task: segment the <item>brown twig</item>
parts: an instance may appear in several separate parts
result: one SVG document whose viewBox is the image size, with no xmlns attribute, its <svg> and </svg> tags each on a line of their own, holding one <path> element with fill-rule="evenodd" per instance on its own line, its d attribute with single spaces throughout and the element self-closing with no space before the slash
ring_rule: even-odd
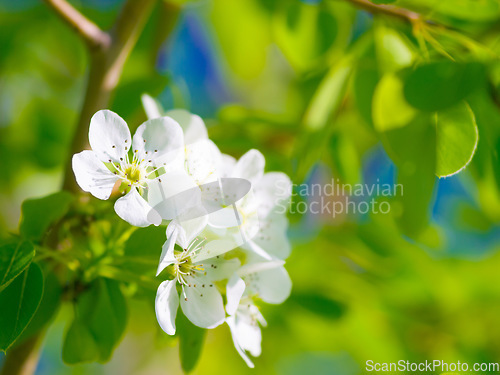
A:
<svg viewBox="0 0 500 375">
<path fill-rule="evenodd" d="M 104 48 L 108 47 L 111 41 L 110 35 L 101 30 L 98 26 L 83 15 L 70 4 L 64 0 L 44 0 L 47 5 L 65 22 L 73 29 L 74 29 L 90 48 Z"/>
<path fill-rule="evenodd" d="M 413 22 L 418 21 L 422 21 L 423 17 L 419 13 L 406 9 L 398 7 L 391 5 L 379 4 L 375 4 L 368 0 L 346 0 L 349 2 L 358 7 L 366 10 L 371 13 L 379 13 L 389 15 L 400 18 L 406 21 Z"/>
<path fill-rule="evenodd" d="M 8 351 L 4 363 L 0 372 L 0 375 L 30 375 L 35 372 L 40 354 L 38 349 L 41 343 L 41 339 L 43 336 L 43 332 L 39 332 Z"/>
</svg>

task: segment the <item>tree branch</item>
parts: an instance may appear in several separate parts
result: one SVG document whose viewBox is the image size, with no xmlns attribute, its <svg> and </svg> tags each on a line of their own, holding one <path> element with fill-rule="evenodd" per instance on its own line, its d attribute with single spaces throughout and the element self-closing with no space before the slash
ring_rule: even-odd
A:
<svg viewBox="0 0 500 375">
<path fill-rule="evenodd" d="M 29 375 L 34 374 L 37 366 L 39 356 L 40 354 L 38 350 L 45 331 L 41 331 L 17 345 L 7 351 L 7 355 L 0 372 L 0 375 Z"/>
<path fill-rule="evenodd" d="M 368 0 L 346 0 L 349 2 L 358 7 L 366 10 L 371 13 L 380 13 L 397 17 L 409 22 L 422 21 L 423 17 L 418 13 L 402 8 L 390 5 L 380 4 L 375 4 Z"/>
<path fill-rule="evenodd" d="M 111 43 L 109 47 L 103 50 L 90 49 L 90 67 L 86 92 L 70 150 L 70 156 L 89 147 L 88 142 L 88 130 L 91 118 L 94 113 L 109 106 L 110 99 L 119 81 L 125 63 L 129 55 L 145 25 L 150 15 L 156 0 L 127 0 L 110 33 Z M 74 178 L 70 158 L 67 163 L 64 176 L 63 189 L 76 192 L 80 191 Z"/>
<path fill-rule="evenodd" d="M 77 33 L 91 49 L 98 48 L 107 48 L 111 41 L 110 36 L 99 28 L 96 24 L 89 20 L 65 0 L 44 0 L 49 7 L 66 23 L 77 32 Z"/>
</svg>

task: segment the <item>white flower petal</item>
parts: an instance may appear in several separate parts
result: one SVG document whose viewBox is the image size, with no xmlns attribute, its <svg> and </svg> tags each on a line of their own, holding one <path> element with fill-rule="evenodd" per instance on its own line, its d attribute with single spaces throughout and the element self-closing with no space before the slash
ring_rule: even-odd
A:
<svg viewBox="0 0 500 375">
<path fill-rule="evenodd" d="M 237 162 L 235 158 L 229 155 L 225 154 L 221 154 L 221 162 L 219 166 L 218 175 L 221 177 L 229 177 L 232 175 L 232 171 L 234 168 Z"/>
<path fill-rule="evenodd" d="M 133 147 L 134 153 L 137 149 L 137 154 L 140 160 L 151 160 L 153 165 L 159 167 L 164 165 L 166 169 L 168 164 L 169 169 L 179 169 L 183 167 L 184 157 L 184 140 L 181 127 L 176 121 L 168 117 L 162 117 L 148 120 L 139 126 L 133 138 Z"/>
<path fill-rule="evenodd" d="M 199 140 L 208 139 L 207 129 L 203 121 L 199 116 L 192 114 L 186 110 L 178 109 L 168 111 L 165 115 L 170 117 L 179 123 L 182 128 L 184 133 L 185 143 L 187 145 L 191 144 Z"/>
<path fill-rule="evenodd" d="M 212 281 L 218 281 L 227 279 L 234 274 L 240 266 L 240 262 L 238 258 L 226 259 L 222 257 L 215 257 L 203 261 L 196 264 L 202 264 L 203 268 L 207 271 L 206 279 Z"/>
<path fill-rule="evenodd" d="M 235 313 L 245 290 L 245 282 L 235 273 L 228 281 L 226 289 L 226 295 L 227 299 L 226 310 L 227 314 L 232 315 Z"/>
<path fill-rule="evenodd" d="M 284 267 L 273 268 L 265 270 L 245 276 L 243 278 L 247 284 L 248 289 L 258 294 L 263 301 L 272 304 L 279 304 L 285 301 L 290 295 L 292 284 L 290 277 Z"/>
<path fill-rule="evenodd" d="M 235 166 L 233 170 L 232 177 L 241 178 L 247 179 L 252 182 L 256 181 L 262 177 L 264 173 L 265 160 L 263 155 L 258 150 L 252 149 L 243 155 L 238 161 Z"/>
<path fill-rule="evenodd" d="M 291 181 L 286 174 L 279 172 L 271 172 L 264 174 L 253 186 L 255 198 L 259 203 L 258 209 L 260 218 L 264 218 L 275 208 L 284 213 L 288 210 L 292 187 Z"/>
<path fill-rule="evenodd" d="M 291 246 L 287 234 L 288 221 L 285 216 L 276 213 L 272 213 L 265 219 L 260 221 L 260 227 L 258 233 L 253 237 L 252 241 L 267 253 L 275 256 L 280 259 L 286 259 L 289 255 L 291 251 Z"/>
<path fill-rule="evenodd" d="M 261 352 L 261 340 L 262 342 L 261 330 L 257 322 L 253 320 L 251 316 L 241 314 L 238 312 L 235 317 L 234 329 L 237 340 L 242 349 L 249 352 L 252 356 L 256 357 L 260 356 Z M 257 309 L 254 305 L 249 306 Z"/>
<path fill-rule="evenodd" d="M 119 162 L 125 159 L 127 152 L 130 148 L 131 144 L 131 137 L 129 129 L 125 121 L 120 116 L 113 112 L 108 110 L 99 110 L 91 119 L 89 130 L 89 142 L 92 149 L 102 161 L 108 162 L 110 160 L 114 162 Z"/>
<path fill-rule="evenodd" d="M 148 182 L 147 202 L 161 215 L 164 220 L 171 220 L 178 217 L 193 207 L 197 207 L 201 206 L 201 192 L 192 178 L 182 169 L 168 172 L 156 179 Z"/>
<path fill-rule="evenodd" d="M 211 258 L 219 256 L 239 246 L 239 245 L 233 238 L 229 237 L 229 238 L 218 239 L 214 239 L 205 243 L 202 247 L 193 257 L 193 262 L 197 263 L 205 260 Z"/>
<path fill-rule="evenodd" d="M 155 305 L 156 317 L 161 328 L 169 335 L 174 335 L 176 330 L 175 324 L 175 320 L 179 304 L 179 296 L 176 287 L 176 280 L 168 280 L 161 283 L 157 291 Z"/>
<path fill-rule="evenodd" d="M 214 328 L 223 323 L 225 318 L 223 302 L 221 294 L 213 284 L 203 284 L 203 281 L 198 282 L 197 278 L 187 278 L 188 283 L 192 286 L 183 286 L 183 291 L 185 294 L 181 300 L 181 308 L 186 317 L 194 324 L 202 328 Z"/>
<path fill-rule="evenodd" d="M 94 151 L 86 150 L 72 156 L 72 166 L 78 185 L 85 191 L 90 193 L 97 198 L 104 200 L 108 199 L 116 182 L 119 178 L 106 168 Z"/>
<path fill-rule="evenodd" d="M 221 153 L 217 146 L 211 140 L 203 139 L 190 144 L 186 146 L 185 153 L 186 161 L 185 166 L 186 170 L 189 174 L 196 182 L 198 185 L 217 180 L 217 172 L 221 163 Z"/>
<path fill-rule="evenodd" d="M 159 102 L 148 94 L 143 94 L 141 97 L 142 104 L 148 119 L 152 119 L 156 118 L 164 116 L 163 115 L 164 111 Z"/>
<path fill-rule="evenodd" d="M 132 225 L 139 227 L 145 227 L 151 224 L 160 225 L 162 220 L 160 216 L 140 195 L 133 186 L 130 192 L 116 201 L 114 207 L 118 216 Z"/>
<path fill-rule="evenodd" d="M 250 368 L 254 368 L 254 364 L 246 353 L 242 348 L 239 342 L 238 330 L 237 330 L 234 316 L 229 316 L 226 320 L 226 322 L 229 326 L 234 345 L 237 351 L 242 358 Z"/>
<path fill-rule="evenodd" d="M 168 234 L 168 228 L 167 230 L 167 237 L 168 237 L 166 241 L 162 247 L 162 252 L 160 258 L 159 264 L 157 270 L 156 276 L 158 276 L 166 267 L 175 262 L 174 250 L 178 232 L 179 231 L 175 230 L 170 234 Z"/>
</svg>

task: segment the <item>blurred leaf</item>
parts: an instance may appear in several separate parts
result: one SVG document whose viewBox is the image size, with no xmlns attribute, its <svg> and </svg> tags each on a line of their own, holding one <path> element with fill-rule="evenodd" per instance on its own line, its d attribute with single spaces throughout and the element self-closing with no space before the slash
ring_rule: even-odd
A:
<svg viewBox="0 0 500 375">
<path fill-rule="evenodd" d="M 411 44 L 405 36 L 401 34 L 393 28 L 388 27 L 380 22 L 375 27 L 375 42 L 378 65 L 381 71 L 392 72 L 403 68 L 409 66 L 413 63 L 415 55 Z"/>
<path fill-rule="evenodd" d="M 141 96 L 144 92 L 156 97 L 162 92 L 169 82 L 168 78 L 159 74 L 155 74 L 149 77 L 141 77 L 122 84 L 118 87 L 116 95 L 113 100 L 112 107 L 111 109 L 117 113 L 119 113 L 122 118 L 128 118 L 133 114 L 135 110 L 141 106 Z"/>
<path fill-rule="evenodd" d="M 230 67 L 236 74 L 245 79 L 252 79 L 261 74 L 266 64 L 267 54 L 267 47 L 271 42 L 271 20 L 265 9 L 261 8 L 254 0 L 240 0 L 236 2 L 232 0 L 214 0 L 212 6 L 212 15 L 213 22 L 221 48 Z"/>
<path fill-rule="evenodd" d="M 113 280 L 100 278 L 92 283 L 89 290 L 82 293 L 78 298 L 75 308 L 75 318 L 67 332 L 64 343 L 64 347 L 66 347 L 66 357 L 63 359 L 69 363 L 77 363 L 87 361 L 92 361 L 107 362 L 110 358 L 115 347 L 120 340 L 125 330 L 127 318 L 127 311 L 126 302 L 124 297 L 117 282 Z M 71 335 L 73 334 L 79 335 L 81 339 L 85 341 L 88 346 L 82 354 L 74 353 L 78 346 L 78 339 Z M 96 349 L 93 348 L 92 341 L 95 345 Z"/>
<path fill-rule="evenodd" d="M 373 98 L 373 103 L 372 107 L 373 113 L 373 121 L 375 129 L 379 131 L 385 131 L 405 126 L 414 118 L 417 112 L 414 108 L 409 105 L 405 99 L 403 91 L 403 83 L 397 75 L 393 74 L 386 74 L 380 81 L 377 86 Z"/>
<path fill-rule="evenodd" d="M 468 165 L 474 155 L 478 141 L 478 131 L 474 116 L 470 108 L 465 102 L 455 107 L 446 111 L 440 112 L 436 115 L 437 139 L 437 155 L 436 174 L 440 177 L 445 177 L 457 173 Z"/>
<path fill-rule="evenodd" d="M 0 246 L 0 292 L 22 272 L 29 266 L 35 254 L 35 250 L 32 244 L 28 241 L 11 240 Z"/>
<path fill-rule="evenodd" d="M 69 192 L 62 191 L 42 198 L 30 199 L 23 202 L 21 210 L 22 210 L 22 217 L 20 225 L 20 231 L 22 235 L 31 240 L 40 240 L 46 233 L 49 226 L 63 217 L 67 213 L 74 198 Z"/>
<path fill-rule="evenodd" d="M 442 110 L 457 104 L 484 83 L 484 70 L 482 65 L 474 62 L 464 63 L 457 63 L 449 61 L 441 61 L 439 62 L 434 62 L 419 66 L 406 77 L 404 87 L 404 93 L 407 101 L 416 108 L 425 111 L 435 111 Z"/>
<path fill-rule="evenodd" d="M 352 71 L 352 60 L 349 58 L 344 58 L 331 68 L 329 72 L 321 82 L 310 103 L 304 117 L 304 123 L 306 127 L 311 130 L 318 130 L 324 127 L 332 115 L 337 111 L 341 104 L 347 88 L 347 84 Z"/>
<path fill-rule="evenodd" d="M 330 148 L 334 165 L 339 178 L 344 182 L 353 185 L 359 182 L 361 178 L 361 162 L 355 145 L 352 139 L 343 134 L 334 134 L 330 141 Z"/>
<path fill-rule="evenodd" d="M 311 292 L 306 293 L 292 293 L 289 299 L 291 303 L 294 303 L 308 310 L 325 318 L 330 319 L 336 320 L 343 316 L 346 310 L 346 306 L 340 302 L 329 298 L 323 295 Z"/>
<path fill-rule="evenodd" d="M 395 2 L 398 0 L 370 0 L 375 4 L 390 4 Z"/>
<path fill-rule="evenodd" d="M 327 7 L 321 6 L 325 3 L 315 4 L 310 4 L 297 0 L 291 0 L 289 1 L 282 1 L 274 25 L 274 29 L 278 46 L 283 50 L 283 52 L 293 66 L 300 70 L 304 70 L 314 65 L 318 65 L 319 60 L 324 56 L 334 42 L 337 36 L 338 30 L 337 20 Z"/>
<path fill-rule="evenodd" d="M 177 334 L 179 337 L 179 352 L 182 369 L 187 373 L 189 373 L 193 371 L 201 355 L 202 350 L 206 333 L 206 330 L 193 325 L 182 313 L 177 314 L 176 322 Z"/>
<path fill-rule="evenodd" d="M 411 237 L 417 236 L 427 225 L 429 217 L 429 204 L 431 200 L 435 183 L 436 149 L 436 133 L 429 116 L 420 114 L 408 125 L 403 128 L 392 130 L 382 133 L 382 140 L 386 150 L 397 166 L 397 183 L 402 185 L 402 196 L 396 197 L 397 201 L 396 206 L 392 211 L 397 217 L 399 225 L 403 233 Z"/>
<path fill-rule="evenodd" d="M 37 311 L 43 292 L 44 284 L 43 275 L 38 265 L 32 263 L 30 267 L 22 273 L 9 285 L 0 293 L 0 327 L 2 327 L 0 331 L 0 351 L 6 351 L 17 339 L 28 325 Z"/>
<path fill-rule="evenodd" d="M 74 319 L 66 333 L 62 350 L 62 358 L 65 363 L 70 365 L 97 361 L 99 358 L 99 348 L 93 336 L 88 328 L 83 322 L 78 319 Z"/>
</svg>

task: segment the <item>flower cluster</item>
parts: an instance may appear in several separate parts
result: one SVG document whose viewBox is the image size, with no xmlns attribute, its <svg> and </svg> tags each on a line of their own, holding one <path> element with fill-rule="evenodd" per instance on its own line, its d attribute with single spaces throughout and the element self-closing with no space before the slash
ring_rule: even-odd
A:
<svg viewBox="0 0 500 375">
<path fill-rule="evenodd" d="M 73 155 L 73 169 L 79 186 L 101 200 L 120 195 L 114 206 L 119 217 L 135 226 L 166 225 L 166 240 L 161 251 L 157 275 L 163 280 L 158 289 L 156 299 L 156 314 L 159 325 L 169 335 L 176 334 L 175 319 L 180 305 L 183 314 L 196 326 L 211 329 L 225 323 L 229 326 L 236 349 L 249 366 L 254 367 L 248 354 L 255 357 L 261 354 L 261 326 L 267 325 L 259 309 L 259 303 L 279 304 L 287 299 L 291 290 L 291 280 L 284 267 L 284 261 L 291 251 L 286 232 L 288 223 L 285 214 L 278 210 L 290 198 L 291 182 L 285 174 L 278 172 L 264 173 L 265 159 L 258 150 L 250 150 L 238 160 L 222 153 L 208 137 L 205 125 L 201 118 L 183 110 L 164 112 L 154 99 L 144 95 L 143 101 L 149 120 L 142 124 L 132 138 L 127 125 L 117 114 L 107 110 L 97 112 L 92 118 L 89 131 L 90 149 Z"/>
</svg>

